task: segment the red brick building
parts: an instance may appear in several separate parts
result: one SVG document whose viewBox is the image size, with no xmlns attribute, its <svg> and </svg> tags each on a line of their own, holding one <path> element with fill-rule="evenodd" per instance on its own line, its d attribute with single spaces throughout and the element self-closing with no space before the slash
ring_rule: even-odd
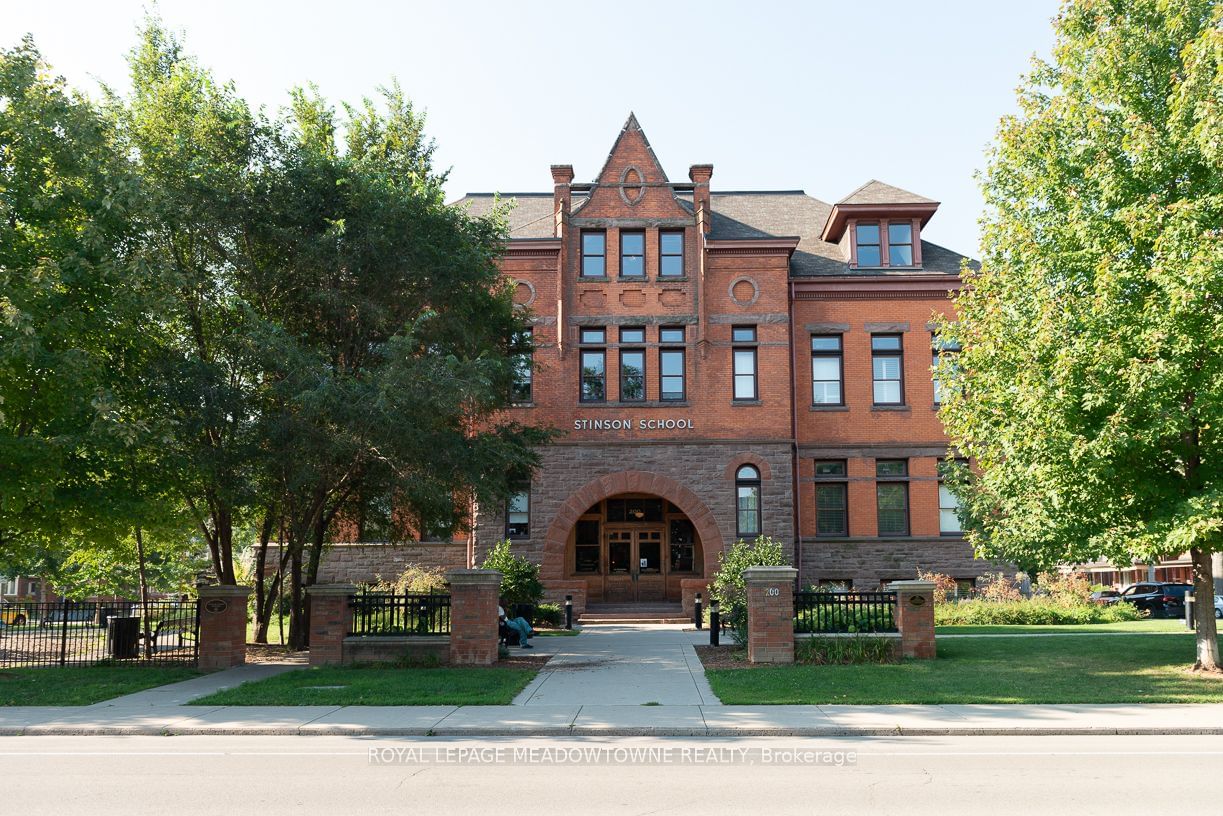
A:
<svg viewBox="0 0 1223 816">
<path fill-rule="evenodd" d="M 511 410 L 525 423 L 554 425 L 567 433 L 542 452 L 543 466 L 507 507 L 479 507 L 474 538 L 476 561 L 494 542 L 508 536 L 537 561 L 552 597 L 572 592 L 579 602 L 677 601 L 703 584 L 716 568 L 718 554 L 734 540 L 764 533 L 784 543 L 800 571 L 800 584 L 841 583 L 869 589 L 927 568 L 970 581 L 987 570 L 959 535 L 952 496 L 940 488 L 936 463 L 947 454 L 930 367 L 938 346 L 930 320 L 949 309 L 963 257 L 920 238 L 938 203 L 873 180 L 832 206 L 799 191 L 721 192 L 711 187 L 713 165 L 691 165 L 686 182 L 671 182 L 635 119 L 630 116 L 593 183 L 575 184 L 571 165 L 552 166 L 552 192 L 506 194 L 515 201 L 503 269 L 515 283 L 515 301 L 529 311 L 534 351 Z M 481 214 L 494 206 L 493 194 L 469 194 L 459 204 Z"/>
</svg>

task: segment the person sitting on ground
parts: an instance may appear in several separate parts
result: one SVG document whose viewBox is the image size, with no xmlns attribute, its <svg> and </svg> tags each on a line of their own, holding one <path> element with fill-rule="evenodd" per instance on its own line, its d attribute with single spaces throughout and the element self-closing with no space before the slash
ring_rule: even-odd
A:
<svg viewBox="0 0 1223 816">
<path fill-rule="evenodd" d="M 525 649 L 529 649 L 534 648 L 527 641 L 535 633 L 528 621 L 521 617 L 508 618 L 504 606 L 508 605 L 505 599 L 501 599 L 498 609 L 498 614 L 499 622 L 505 624 L 506 627 L 517 633 L 519 645 Z"/>
</svg>

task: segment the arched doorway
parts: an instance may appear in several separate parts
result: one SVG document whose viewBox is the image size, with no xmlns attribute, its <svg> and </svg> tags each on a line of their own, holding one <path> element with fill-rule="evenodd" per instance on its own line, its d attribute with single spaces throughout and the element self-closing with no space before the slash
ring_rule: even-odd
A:
<svg viewBox="0 0 1223 816">
<path fill-rule="evenodd" d="M 681 579 L 703 577 L 703 559 L 700 539 L 692 522 L 680 508 L 658 496 L 638 493 L 616 495 L 595 503 L 582 514 L 567 542 L 566 555 L 566 579 L 581 579 L 587 584 L 587 597 L 592 602 L 618 603 L 679 601 L 681 597 Z"/>
<path fill-rule="evenodd" d="M 627 471 L 598 478 L 574 492 L 559 510 L 549 528 L 545 546 L 543 570 L 546 579 L 585 584 L 587 601 L 596 603 L 679 602 L 682 597 L 684 579 L 705 579 L 713 573 L 724 542 L 712 515 L 692 492 L 671 478 L 647 472 Z"/>
</svg>

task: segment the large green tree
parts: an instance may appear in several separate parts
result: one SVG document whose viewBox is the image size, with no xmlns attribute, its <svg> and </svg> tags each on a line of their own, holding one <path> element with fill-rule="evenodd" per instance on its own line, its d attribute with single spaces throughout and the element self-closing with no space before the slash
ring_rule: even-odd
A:
<svg viewBox="0 0 1223 816">
<path fill-rule="evenodd" d="M 165 428 L 162 477 L 189 511 L 210 551 L 214 574 L 221 583 L 234 584 L 234 536 L 262 506 L 258 490 L 261 472 L 263 375 L 269 355 L 261 339 L 274 330 L 242 296 L 237 281 L 251 269 L 250 229 L 266 212 L 254 181 L 266 162 L 267 123 L 255 116 L 231 85 L 222 84 L 184 50 L 180 39 L 152 18 L 142 28 L 138 44 L 129 55 L 132 92 L 124 99 L 111 93 L 109 109 L 140 183 L 145 225 L 136 248 L 142 264 L 155 272 L 165 303 L 148 328 L 157 332 L 159 353 L 150 361 L 147 397 L 157 407 Z"/>
<path fill-rule="evenodd" d="M 283 517 L 284 539 L 292 573 L 291 642 L 304 646 L 305 621 L 300 589 L 315 582 L 324 546 L 355 500 L 380 496 L 404 531 L 449 533 L 467 521 L 471 498 L 489 501 L 506 496 L 514 480 L 524 478 L 536 461 L 532 446 L 545 439 L 538 431 L 492 421 L 508 401 L 513 361 L 506 344 L 523 328 L 497 264 L 506 233 L 502 217 L 476 218 L 443 202 L 442 176 L 431 168 L 432 143 L 424 136 L 424 119 L 394 86 L 379 101 L 346 108 L 341 128 L 331 107 L 316 94 L 299 91 L 273 142 L 275 159 L 258 181 L 269 215 L 251 228 L 252 263 L 238 282 L 248 302 L 277 330 L 261 342 L 272 351 L 266 379 L 271 402 L 265 414 L 275 503 Z"/>
<path fill-rule="evenodd" d="M 143 387 L 146 365 L 155 346 L 150 323 L 160 304 L 155 275 L 133 251 L 142 228 L 140 184 L 123 154 L 111 123 L 91 102 L 73 93 L 50 70 L 29 38 L 13 49 L 0 51 L 0 570 L 55 578 L 72 551 L 93 545 L 114 546 L 161 503 L 149 451 L 155 450 L 159 429 L 146 404 L 134 397 Z"/>
<path fill-rule="evenodd" d="M 988 209 L 983 221 L 981 269 L 965 272 L 967 285 L 956 299 L 958 321 L 941 329 L 964 347 L 956 362 L 940 373 L 958 384 L 941 413 L 955 445 L 980 465 L 963 490 L 973 541 L 984 554 L 1042 566 L 1104 556 L 1125 561 L 1191 553 L 1197 598 L 1213 597 L 1211 553 L 1223 549 L 1223 228 L 1223 6 L 1212 0 L 1077 0 L 1066 4 L 1055 21 L 1057 39 L 1051 60 L 1037 61 L 1019 89 L 1019 114 L 1003 119 L 982 181 Z M 1197 616 L 1197 667 L 1219 670 L 1215 621 L 1208 612 Z"/>
</svg>

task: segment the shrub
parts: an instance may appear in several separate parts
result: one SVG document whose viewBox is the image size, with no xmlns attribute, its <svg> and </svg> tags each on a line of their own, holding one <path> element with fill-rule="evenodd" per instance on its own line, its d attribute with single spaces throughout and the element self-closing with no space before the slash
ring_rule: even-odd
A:
<svg viewBox="0 0 1223 816">
<path fill-rule="evenodd" d="M 413 564 L 408 564 L 396 578 L 387 580 L 380 576 L 368 587 L 369 591 L 402 594 L 446 594 L 448 590 L 444 569 Z"/>
<path fill-rule="evenodd" d="M 747 643 L 747 624 L 746 593 L 742 574 L 745 569 L 754 566 L 790 566 L 790 561 L 783 549 L 781 543 L 762 535 L 750 543 L 738 539 L 730 548 L 719 555 L 719 565 L 709 585 L 709 596 L 721 605 L 721 616 L 732 628 L 733 636 L 737 643 Z"/>
<path fill-rule="evenodd" d="M 935 583 L 933 598 L 935 604 L 942 604 L 958 596 L 958 586 L 955 579 L 947 574 L 927 572 L 918 569 L 917 576 L 919 580 L 928 581 Z"/>
<path fill-rule="evenodd" d="M 823 665 L 878 664 L 896 662 L 896 639 L 884 637 L 812 637 L 797 640 L 795 644 L 795 659 L 797 663 Z"/>
<path fill-rule="evenodd" d="M 879 631 L 892 631 L 895 627 L 892 610 L 888 607 L 871 611 L 839 605 L 829 605 L 821 604 L 810 607 L 794 618 L 794 632 L 799 633 L 832 632 L 847 633 L 859 633 Z"/>
<path fill-rule="evenodd" d="M 978 598 L 988 601 L 1003 602 L 1023 600 L 1023 596 L 1014 580 L 1000 572 L 983 576 L 978 587 Z"/>
<path fill-rule="evenodd" d="M 510 604 L 520 603 L 535 604 L 542 598 L 544 589 L 539 578 L 540 567 L 524 557 L 511 553 L 511 543 L 507 538 L 494 546 L 482 564 L 482 568 L 497 570 L 502 573 L 499 595 Z"/>
<path fill-rule="evenodd" d="M 1037 591 L 1061 603 L 1085 603 L 1089 601 L 1092 590 L 1092 585 L 1086 576 L 1081 573 L 1041 573 L 1037 580 Z"/>
<path fill-rule="evenodd" d="M 935 623 L 940 626 L 959 625 L 1043 625 L 1098 624 L 1139 620 L 1146 615 L 1129 603 L 1119 603 L 1106 606 L 1088 603 L 1061 603 L 1049 597 L 1039 597 L 1027 600 L 1009 601 L 992 601 L 977 599 L 939 605 L 935 606 Z"/>
<path fill-rule="evenodd" d="M 542 603 L 535 606 L 533 615 L 534 619 L 533 624 L 538 625 L 546 625 L 556 627 L 562 626 L 563 620 L 563 609 L 560 604 L 550 603 Z"/>
</svg>

